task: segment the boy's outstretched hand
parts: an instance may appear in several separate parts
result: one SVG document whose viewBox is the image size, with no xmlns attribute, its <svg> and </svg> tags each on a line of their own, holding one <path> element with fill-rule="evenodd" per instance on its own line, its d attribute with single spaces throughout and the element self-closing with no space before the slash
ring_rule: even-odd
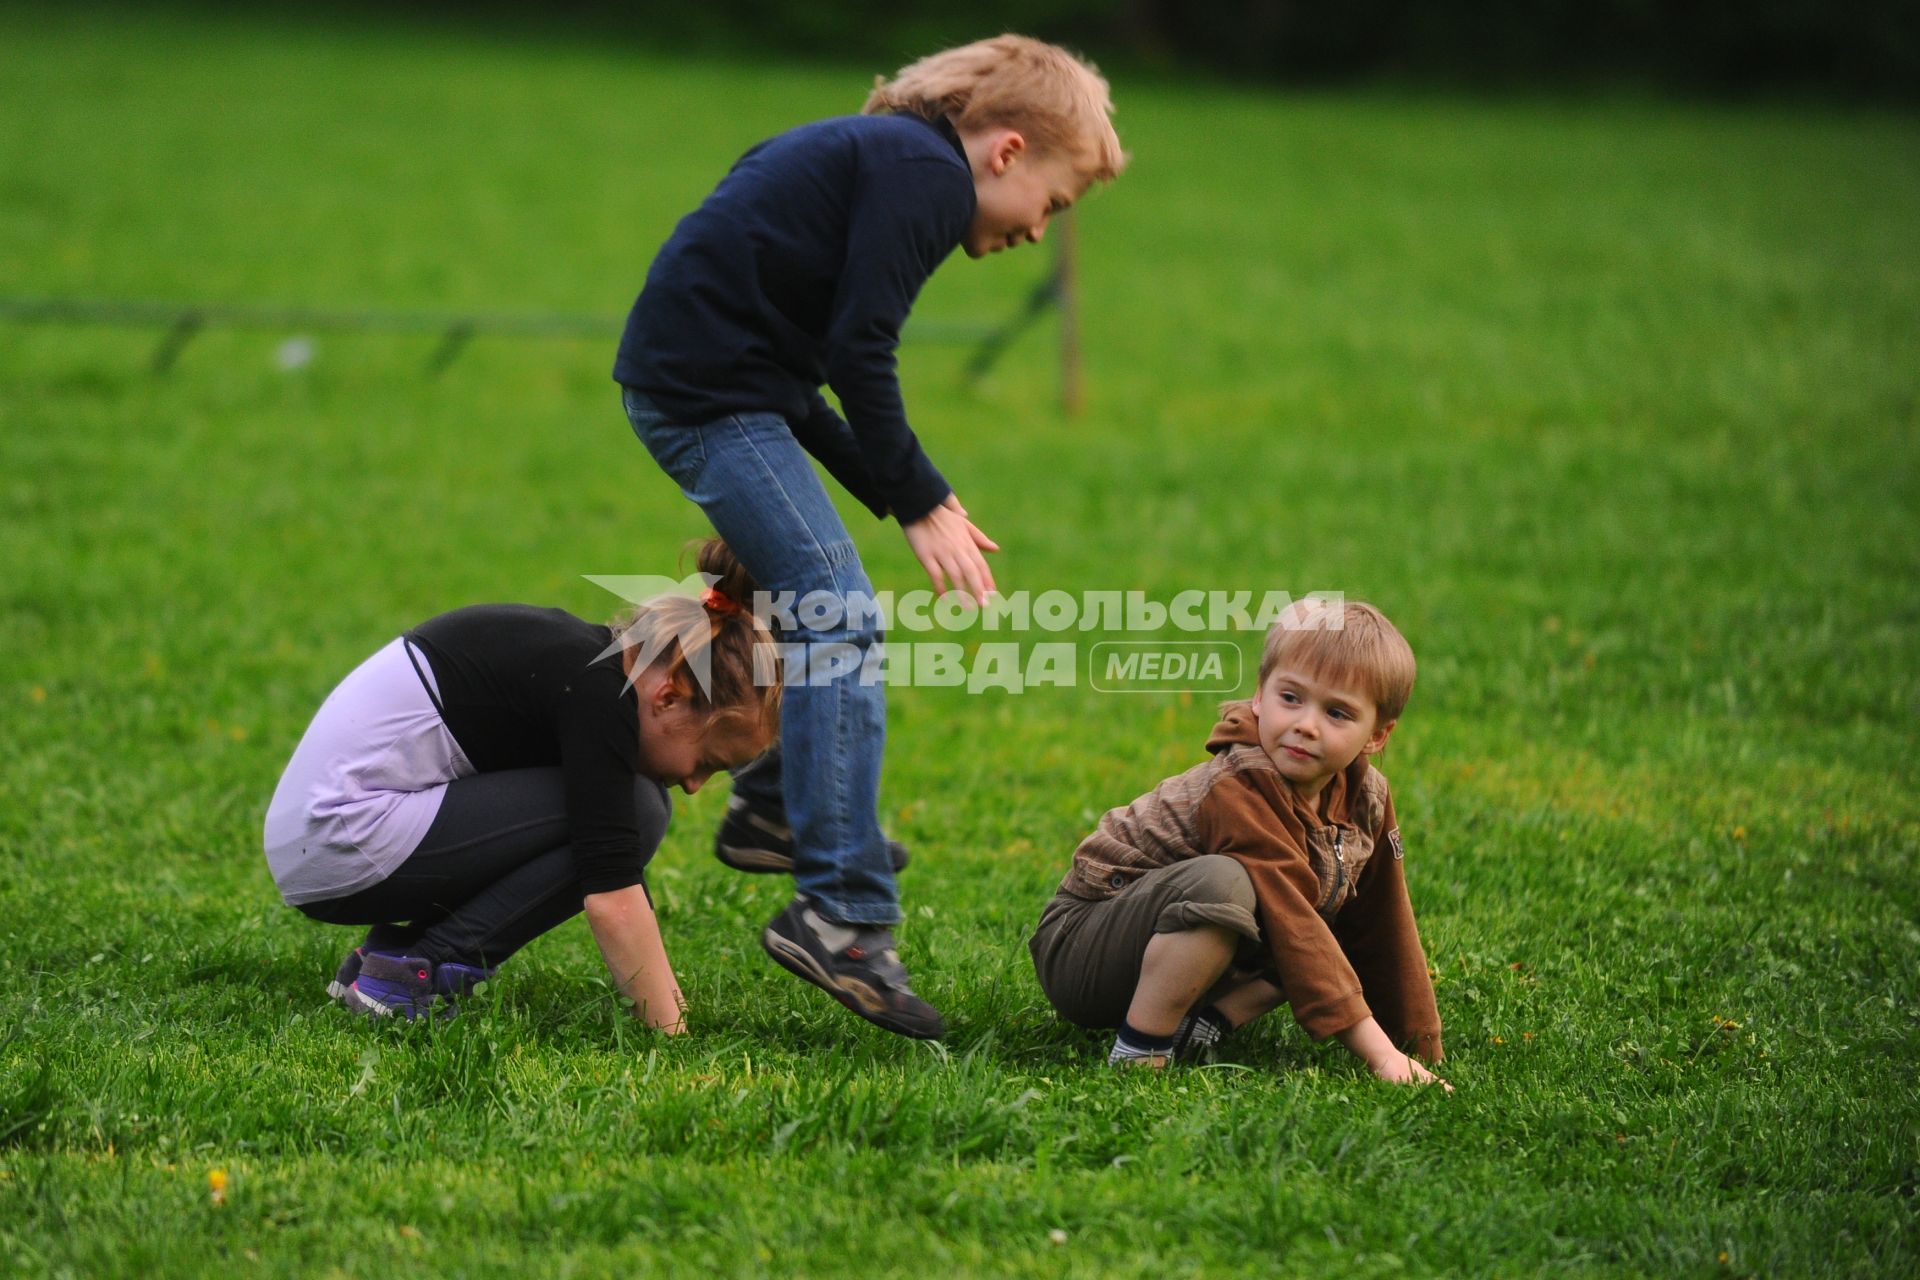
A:
<svg viewBox="0 0 1920 1280">
<path fill-rule="evenodd" d="M 983 602 L 996 591 L 993 577 L 982 552 L 999 550 L 998 545 L 971 522 L 956 496 L 950 492 L 944 502 L 919 520 L 901 527 L 912 551 L 928 575 L 937 594 L 944 594 L 949 588 L 963 590 L 977 602 Z"/>
<path fill-rule="evenodd" d="M 1374 1076 L 1387 1082 L 1407 1084 L 1438 1084 L 1447 1093 L 1453 1092 L 1451 1084 L 1436 1076 L 1423 1065 L 1394 1045 L 1372 1017 L 1367 1018 L 1335 1034 L 1342 1044 L 1365 1062 Z"/>
<path fill-rule="evenodd" d="M 1416 1084 L 1438 1084 L 1446 1092 L 1451 1093 L 1454 1089 L 1447 1081 L 1435 1075 L 1421 1063 L 1409 1055 L 1401 1054 L 1398 1063 L 1390 1060 L 1369 1065 L 1375 1077 L 1393 1083 Z"/>
</svg>

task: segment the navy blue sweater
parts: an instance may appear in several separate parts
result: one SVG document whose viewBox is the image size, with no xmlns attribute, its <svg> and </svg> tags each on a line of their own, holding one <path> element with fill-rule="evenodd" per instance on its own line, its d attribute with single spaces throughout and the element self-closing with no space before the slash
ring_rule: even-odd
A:
<svg viewBox="0 0 1920 1280">
<path fill-rule="evenodd" d="M 976 196 L 964 148 L 946 120 L 933 125 L 912 116 L 852 116 L 804 124 L 747 151 L 701 206 L 682 220 L 655 259 L 626 324 L 613 374 L 675 420 L 696 426 L 736 413 L 773 411 L 785 417 L 799 442 L 875 515 L 911 523 L 941 504 L 951 489 L 925 454 L 908 424 L 897 379 L 895 353 L 902 324 L 925 280 L 962 240 L 974 216 Z M 844 421 L 818 393 L 823 383 L 839 397 Z"/>
</svg>

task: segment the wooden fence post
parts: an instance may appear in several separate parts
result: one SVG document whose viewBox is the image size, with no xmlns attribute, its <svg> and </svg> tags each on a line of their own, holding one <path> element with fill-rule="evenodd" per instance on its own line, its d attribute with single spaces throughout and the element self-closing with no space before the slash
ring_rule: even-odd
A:
<svg viewBox="0 0 1920 1280">
<path fill-rule="evenodd" d="M 1073 214 L 1069 211 L 1054 220 L 1055 252 L 1055 295 L 1060 317 L 1060 388 L 1062 407 L 1067 417 L 1077 416 L 1083 406 L 1082 364 L 1076 288 L 1076 240 Z"/>
</svg>

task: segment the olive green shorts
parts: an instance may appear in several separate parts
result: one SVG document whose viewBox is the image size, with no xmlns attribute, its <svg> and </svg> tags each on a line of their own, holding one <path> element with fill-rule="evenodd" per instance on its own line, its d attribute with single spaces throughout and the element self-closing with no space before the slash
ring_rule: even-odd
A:
<svg viewBox="0 0 1920 1280">
<path fill-rule="evenodd" d="M 1050 1002 L 1064 1018 L 1088 1028 L 1116 1027 L 1122 1022 L 1139 980 L 1144 950 L 1154 934 L 1183 931 L 1206 925 L 1225 927 L 1241 938 L 1231 970 L 1208 995 L 1209 999 L 1272 967 L 1255 911 L 1255 894 L 1242 864 L 1225 855 L 1204 855 L 1151 870 L 1113 897 L 1094 901 L 1059 892 L 1048 904 L 1028 945 L 1039 981 Z"/>
</svg>

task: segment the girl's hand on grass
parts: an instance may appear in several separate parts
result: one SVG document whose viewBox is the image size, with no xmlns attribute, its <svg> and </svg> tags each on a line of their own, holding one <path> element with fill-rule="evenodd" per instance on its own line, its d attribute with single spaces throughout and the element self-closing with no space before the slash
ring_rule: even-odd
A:
<svg viewBox="0 0 1920 1280">
<path fill-rule="evenodd" d="M 941 504 L 919 520 L 901 527 L 916 558 L 927 573 L 937 594 L 944 594 L 950 588 L 963 590 L 978 603 L 996 592 L 995 582 L 982 552 L 1000 550 L 997 544 L 970 521 L 956 496 L 950 493 Z"/>
</svg>

